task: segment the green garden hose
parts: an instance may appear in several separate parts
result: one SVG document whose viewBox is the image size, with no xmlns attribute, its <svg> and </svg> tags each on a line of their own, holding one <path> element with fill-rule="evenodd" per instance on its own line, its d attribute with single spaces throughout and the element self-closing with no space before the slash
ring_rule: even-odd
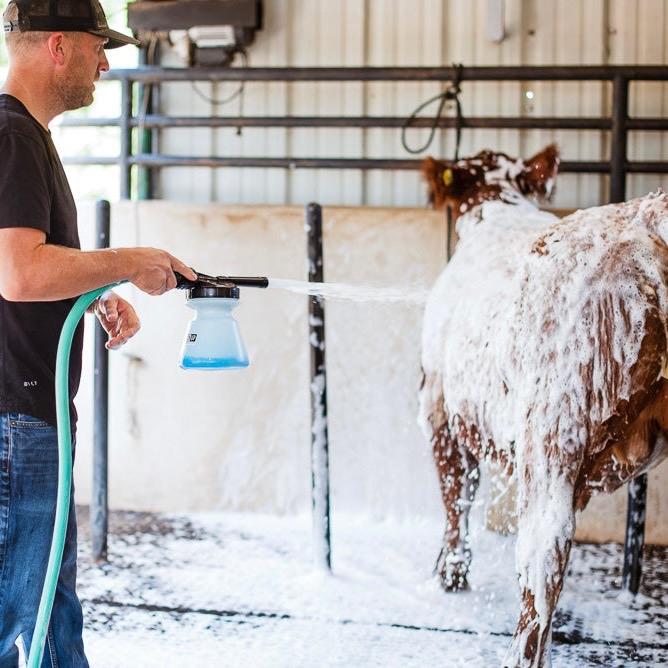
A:
<svg viewBox="0 0 668 668">
<path fill-rule="evenodd" d="M 81 295 L 74 304 L 63 325 L 58 345 L 56 362 L 55 387 L 58 448 L 58 486 L 56 510 L 53 535 L 47 568 L 28 660 L 27 664 L 28 668 L 39 668 L 41 664 L 47 632 L 61 566 L 68 520 L 72 475 L 72 444 L 69 405 L 69 365 L 72 342 L 77 325 L 91 303 L 100 295 L 114 286 L 108 285 Z"/>
</svg>

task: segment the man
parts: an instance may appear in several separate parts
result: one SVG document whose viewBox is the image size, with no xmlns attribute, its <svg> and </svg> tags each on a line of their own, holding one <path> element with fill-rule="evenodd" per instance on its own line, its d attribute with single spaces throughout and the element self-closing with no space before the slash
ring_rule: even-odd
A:
<svg viewBox="0 0 668 668">
<path fill-rule="evenodd" d="M 74 201 L 47 126 L 62 111 L 92 104 L 95 81 L 108 67 L 105 49 L 139 42 L 109 29 L 99 0 L 12 0 L 3 15 L 10 66 L 0 98 L 0 668 L 19 665 L 16 641 L 21 638 L 26 656 L 29 652 L 52 537 L 57 481 L 57 445 L 54 386 L 56 348 L 62 325 L 77 295 L 113 282 L 127 280 L 149 294 L 158 295 L 176 286 L 175 271 L 195 280 L 196 276 L 189 267 L 165 251 L 149 248 L 127 248 L 86 252 L 80 250 Z M 61 572 L 52 612 L 42 666 L 88 667 L 82 644 L 82 612 L 75 591 L 76 565 L 76 526 L 72 501 Z M 94 304 L 94 311 L 108 334 L 107 348 L 117 348 L 138 331 L 140 323 L 131 305 L 110 291 Z M 80 325 L 73 344 L 70 371 L 72 425 L 77 419 L 72 401 L 79 383 L 83 331 Z"/>
</svg>

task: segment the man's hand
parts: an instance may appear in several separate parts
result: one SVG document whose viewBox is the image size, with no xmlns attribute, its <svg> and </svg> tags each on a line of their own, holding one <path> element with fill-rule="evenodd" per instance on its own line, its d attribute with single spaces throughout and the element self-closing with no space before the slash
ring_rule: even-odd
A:
<svg viewBox="0 0 668 668">
<path fill-rule="evenodd" d="M 175 271 L 192 280 L 197 280 L 197 274 L 180 260 L 163 250 L 152 248 L 142 247 L 120 249 L 115 252 L 122 253 L 124 257 L 129 259 L 131 264 L 131 270 L 128 278 L 135 286 L 151 295 L 159 295 L 176 287 Z"/>
<path fill-rule="evenodd" d="M 126 343 L 128 339 L 135 335 L 140 330 L 140 321 L 133 307 L 126 301 L 111 291 L 106 291 L 95 301 L 94 312 L 109 337 L 105 347 L 110 350 L 116 349 Z"/>
</svg>

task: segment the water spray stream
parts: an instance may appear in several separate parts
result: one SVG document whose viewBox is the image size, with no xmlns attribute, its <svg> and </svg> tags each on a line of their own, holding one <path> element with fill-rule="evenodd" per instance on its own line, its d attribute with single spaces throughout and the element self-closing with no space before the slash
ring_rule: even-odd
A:
<svg viewBox="0 0 668 668">
<path fill-rule="evenodd" d="M 341 300 L 357 302 L 366 302 L 370 301 L 392 303 L 403 302 L 421 305 L 426 303 L 429 291 L 425 288 L 387 288 L 368 286 L 358 286 L 340 283 L 318 283 L 302 281 L 270 278 L 268 284 L 269 288 L 286 290 L 298 294 L 322 297 L 326 299 Z"/>
</svg>

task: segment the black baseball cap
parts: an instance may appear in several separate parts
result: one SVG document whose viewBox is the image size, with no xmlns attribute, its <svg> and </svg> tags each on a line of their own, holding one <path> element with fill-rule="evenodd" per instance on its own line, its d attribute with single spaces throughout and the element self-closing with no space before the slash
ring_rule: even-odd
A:
<svg viewBox="0 0 668 668">
<path fill-rule="evenodd" d="M 104 48 L 109 49 L 131 44 L 138 46 L 140 42 L 132 37 L 116 31 L 109 28 L 105 14 L 99 0 L 11 0 L 3 15 L 5 32 L 26 32 L 30 31 L 65 32 L 86 32 L 109 39 Z M 8 12 L 13 4 L 18 11 Z M 8 13 L 14 17 L 11 21 L 7 17 Z"/>
</svg>

